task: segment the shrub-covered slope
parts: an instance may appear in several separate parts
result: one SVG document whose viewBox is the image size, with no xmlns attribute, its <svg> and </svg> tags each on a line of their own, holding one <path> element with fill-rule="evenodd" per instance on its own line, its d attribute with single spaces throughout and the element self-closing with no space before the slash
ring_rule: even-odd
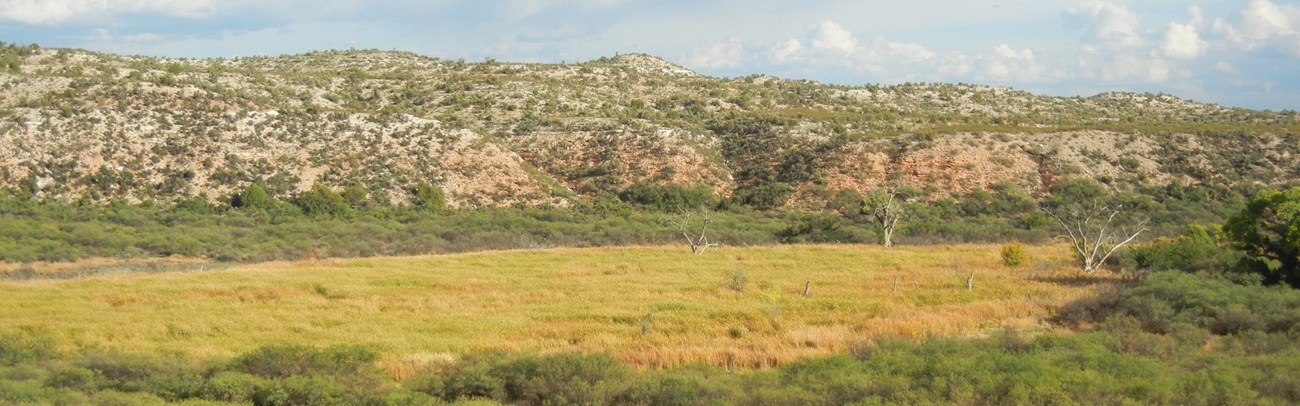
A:
<svg viewBox="0 0 1300 406">
<path fill-rule="evenodd" d="M 452 207 L 532 205 L 565 206 L 585 198 L 622 192 L 637 184 L 704 186 L 723 196 L 763 195 L 768 205 L 819 208 L 843 191 L 864 194 L 897 177 L 937 198 L 1009 182 L 1036 194 L 1061 177 L 1086 176 L 1127 189 L 1174 184 L 1223 189 L 1232 184 L 1271 184 L 1299 177 L 1297 114 L 1254 111 L 1192 102 L 1160 94 L 1107 93 L 1090 97 L 1046 97 L 1008 89 L 962 84 L 926 84 L 839 86 L 761 76 L 708 78 L 646 55 L 622 55 L 576 64 L 527 64 L 439 60 L 402 52 L 332 51 L 289 56 L 199 60 L 119 56 L 8 44 L 0 48 L 5 64 L 0 81 L 0 187 L 43 199 L 110 201 L 167 201 L 193 196 L 219 201 L 253 183 L 266 184 L 273 195 L 287 197 L 320 184 L 336 189 L 361 185 L 375 198 L 408 203 L 415 184 L 440 185 Z"/>
</svg>

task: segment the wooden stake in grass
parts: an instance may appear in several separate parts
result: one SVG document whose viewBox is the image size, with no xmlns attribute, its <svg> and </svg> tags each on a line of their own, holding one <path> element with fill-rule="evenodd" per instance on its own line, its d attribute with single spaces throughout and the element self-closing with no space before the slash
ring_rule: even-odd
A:
<svg viewBox="0 0 1300 406">
<path fill-rule="evenodd" d="M 807 281 L 804 288 L 802 295 L 804 297 L 810 297 L 810 290 L 811 282 Z"/>
<path fill-rule="evenodd" d="M 896 293 L 898 284 L 898 277 L 895 277 L 895 278 L 891 285 L 891 293 Z"/>
</svg>

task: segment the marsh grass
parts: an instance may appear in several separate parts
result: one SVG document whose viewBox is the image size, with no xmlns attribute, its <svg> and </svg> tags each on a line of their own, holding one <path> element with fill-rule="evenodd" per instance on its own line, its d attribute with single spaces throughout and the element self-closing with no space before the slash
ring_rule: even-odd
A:
<svg viewBox="0 0 1300 406">
<path fill-rule="evenodd" d="M 157 353 L 182 353 L 199 358 L 232 356 L 269 344 L 362 344 L 382 353 L 381 365 L 399 378 L 468 354 L 491 352 L 607 352 L 636 366 L 661 367 L 698 363 L 744 367 L 768 367 L 812 356 L 840 352 L 879 337 L 918 339 L 931 335 L 978 335 L 1006 327 L 1036 328 L 1059 307 L 1111 283 L 1107 278 L 1084 284 L 1055 284 L 1048 274 L 1072 275 L 1071 269 L 1006 270 L 997 245 L 898 247 L 838 246 L 726 247 L 697 256 L 680 247 L 650 247 L 531 250 L 414 257 L 260 263 L 204 272 L 139 273 L 67 280 L 3 281 L 0 285 L 0 330 L 45 333 L 69 345 Z M 1025 246 L 1027 255 L 1044 263 L 1069 263 L 1064 246 Z M 735 290 L 718 283 L 743 268 L 751 289 Z M 963 277 L 952 272 L 958 266 L 979 275 L 970 291 Z M 805 283 L 811 282 L 811 296 L 803 297 Z"/>
</svg>

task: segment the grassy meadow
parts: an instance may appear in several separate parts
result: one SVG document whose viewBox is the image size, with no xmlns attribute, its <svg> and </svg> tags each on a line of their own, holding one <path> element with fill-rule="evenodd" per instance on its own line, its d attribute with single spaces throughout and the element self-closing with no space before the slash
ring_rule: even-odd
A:
<svg viewBox="0 0 1300 406">
<path fill-rule="evenodd" d="M 1067 302 L 1093 294 L 1110 281 L 1077 279 L 1066 246 L 1025 246 L 1029 262 L 1014 270 L 1003 265 L 998 245 L 977 245 L 905 247 L 805 246 L 723 247 L 697 256 L 678 246 L 509 251 L 430 256 L 259 263 L 197 272 L 134 273 L 73 279 L 0 282 L 0 330 L 47 334 L 70 346 L 111 348 L 135 352 L 184 354 L 194 358 L 226 357 L 275 343 L 368 345 L 383 355 L 380 364 L 397 378 L 469 354 L 485 352 L 606 352 L 635 366 L 662 367 L 696 363 L 747 368 L 770 366 L 844 350 L 877 337 L 921 338 L 930 335 L 981 335 L 1003 327 L 1044 328 L 1041 321 Z M 967 277 L 974 273 L 973 289 L 967 289 Z"/>
</svg>

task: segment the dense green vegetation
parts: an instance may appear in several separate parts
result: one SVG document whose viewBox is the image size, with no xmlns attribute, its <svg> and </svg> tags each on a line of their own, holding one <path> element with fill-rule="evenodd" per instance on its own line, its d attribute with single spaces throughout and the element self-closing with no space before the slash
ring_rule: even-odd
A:
<svg viewBox="0 0 1300 406">
<path fill-rule="evenodd" d="M 12 333 L 0 334 L 0 403 L 62 403 L 147 404 L 182 401 L 191 404 L 251 403 L 266 405 L 342 404 L 436 404 L 476 399 L 525 404 L 761 404 L 932 403 L 1031 404 L 1058 403 L 1112 404 L 1132 402 L 1148 404 L 1293 404 L 1300 401 L 1300 387 L 1294 384 L 1300 368 L 1300 290 L 1235 284 L 1224 279 L 1165 271 L 1121 290 L 1068 306 L 1057 318 L 1058 324 L 1095 326 L 1077 334 L 1030 335 L 1015 331 L 998 332 L 987 338 L 927 338 L 917 343 L 887 339 L 865 344 L 848 354 L 812 359 L 769 370 L 733 372 L 706 365 L 642 372 L 602 354 L 476 354 L 420 372 L 399 382 L 378 371 L 375 351 L 359 346 L 310 347 L 274 344 L 225 360 L 199 360 L 93 349 L 64 352 L 56 342 L 38 334 Z"/>
<path fill-rule="evenodd" d="M 15 262 L 75 260 L 90 257 L 142 257 L 178 255 L 232 261 L 415 254 L 556 246 L 592 246 L 671 243 L 680 238 L 680 232 L 665 220 L 683 209 L 711 211 L 717 223 L 711 227 L 710 240 L 735 245 L 786 243 L 875 243 L 880 227 L 862 212 L 863 197 L 847 191 L 828 198 L 821 210 L 795 211 L 763 210 L 736 200 L 756 198 L 751 194 L 722 199 L 705 189 L 636 184 L 617 196 L 600 197 L 573 208 L 519 208 L 448 210 L 440 189 L 425 184 L 411 188 L 416 205 L 397 206 L 371 198 L 356 186 L 340 192 L 321 187 L 281 199 L 270 196 L 264 186 L 254 184 L 217 206 L 200 199 L 186 199 L 169 206 L 115 202 L 111 204 L 42 202 L 23 197 L 20 192 L 0 193 L 0 260 Z M 908 203 L 898 238 L 903 244 L 1018 241 L 1042 243 L 1061 232 L 1038 208 L 1039 203 L 1012 185 L 997 185 L 990 191 L 978 190 L 960 197 Z M 1152 221 L 1153 235 L 1178 235 L 1189 221 L 1211 224 L 1223 222 L 1244 199 L 1232 193 L 1211 206 L 1201 194 L 1154 190 L 1152 196 L 1133 194 L 1120 196 Z M 1060 182 L 1058 192 L 1066 196 L 1080 189 L 1102 190 L 1090 181 Z M 916 197 L 920 192 L 909 188 L 901 193 Z"/>
</svg>

